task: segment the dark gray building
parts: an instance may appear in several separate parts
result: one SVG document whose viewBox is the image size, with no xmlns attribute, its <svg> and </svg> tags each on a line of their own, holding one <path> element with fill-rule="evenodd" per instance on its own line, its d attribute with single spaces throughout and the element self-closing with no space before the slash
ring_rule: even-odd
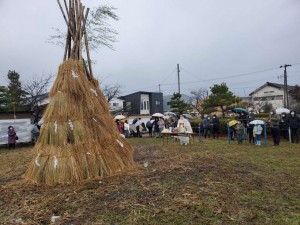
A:
<svg viewBox="0 0 300 225">
<path fill-rule="evenodd" d="M 154 92 L 146 92 L 141 91 L 120 97 L 120 99 L 124 100 L 124 112 L 128 113 L 130 115 L 151 115 L 158 112 L 163 114 L 163 95 L 162 93 Z"/>
</svg>

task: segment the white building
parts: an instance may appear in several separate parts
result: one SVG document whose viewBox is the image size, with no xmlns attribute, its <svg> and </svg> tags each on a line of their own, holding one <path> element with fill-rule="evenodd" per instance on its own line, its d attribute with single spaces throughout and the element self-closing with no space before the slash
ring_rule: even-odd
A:
<svg viewBox="0 0 300 225">
<path fill-rule="evenodd" d="M 110 110 L 111 112 L 115 112 L 122 111 L 123 109 L 123 102 L 125 101 L 118 98 L 115 97 L 111 99 L 109 103 Z"/>
<path fill-rule="evenodd" d="M 253 105 L 256 109 L 260 110 L 261 107 L 267 103 L 271 103 L 273 108 L 273 109 L 282 108 L 284 107 L 284 85 L 280 84 L 272 83 L 268 82 L 258 88 L 254 91 L 249 94 L 249 95 L 252 99 Z M 292 90 L 295 86 L 288 86 L 288 91 Z M 289 97 L 289 102 L 291 102 L 292 98 L 289 94 L 288 99 Z"/>
</svg>

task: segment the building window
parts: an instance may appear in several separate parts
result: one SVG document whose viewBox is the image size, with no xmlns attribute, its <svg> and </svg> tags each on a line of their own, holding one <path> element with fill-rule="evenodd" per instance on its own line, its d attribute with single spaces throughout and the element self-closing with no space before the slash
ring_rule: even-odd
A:
<svg viewBox="0 0 300 225">
<path fill-rule="evenodd" d="M 156 106 L 157 105 L 160 105 L 160 101 L 155 101 Z"/>
<path fill-rule="evenodd" d="M 140 109 L 143 110 L 149 110 L 149 101 L 143 101 L 145 100 L 141 101 Z"/>
<path fill-rule="evenodd" d="M 126 109 L 127 111 L 131 111 L 131 102 L 126 102 Z"/>
<path fill-rule="evenodd" d="M 143 110 L 143 101 L 141 101 L 140 104 L 140 109 Z"/>
<path fill-rule="evenodd" d="M 119 107 L 119 103 L 113 103 L 113 106 L 117 107 L 118 105 Z"/>
</svg>

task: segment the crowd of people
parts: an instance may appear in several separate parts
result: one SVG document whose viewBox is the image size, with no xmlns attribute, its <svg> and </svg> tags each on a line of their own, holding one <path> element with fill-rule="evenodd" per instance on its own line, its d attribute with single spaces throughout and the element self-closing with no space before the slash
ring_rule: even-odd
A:
<svg viewBox="0 0 300 225">
<path fill-rule="evenodd" d="M 276 114 L 276 111 L 271 111 L 267 120 L 267 127 L 269 125 L 274 147 L 280 145 L 280 135 L 287 141 L 290 137 L 292 143 L 299 143 L 299 135 L 300 119 L 293 110 L 288 113 Z M 241 144 L 246 140 L 250 143 L 256 145 L 261 145 L 261 139 L 264 128 L 263 123 L 252 123 L 255 119 L 254 113 L 240 112 L 236 118 L 236 123 L 230 126 L 230 136 L 231 140 L 237 140 L 238 143 Z M 220 122 L 218 117 L 215 114 L 206 116 L 203 121 L 203 127 L 204 129 L 203 134 L 204 138 L 209 138 L 218 139 L 220 134 Z M 162 132 L 164 128 L 168 127 L 163 118 L 152 118 L 152 120 L 147 121 L 146 126 L 150 137 L 162 137 Z M 117 127 L 120 133 L 125 137 L 129 137 L 131 132 L 130 127 L 127 120 L 123 122 L 119 120 L 116 120 Z M 141 137 L 141 126 L 136 126 L 134 131 L 132 131 L 136 134 L 132 136 Z"/>
<path fill-rule="evenodd" d="M 272 136 L 273 146 L 278 146 L 280 143 L 280 139 L 281 135 L 286 141 L 290 139 L 291 143 L 299 143 L 299 138 L 300 118 L 296 115 L 296 111 L 293 110 L 288 113 L 277 114 L 274 110 L 272 110 L 267 121 Z M 250 122 L 255 121 L 255 115 L 251 113 L 243 113 L 242 111 L 236 119 L 236 123 L 230 126 L 230 136 L 231 140 L 237 140 L 239 144 L 242 144 L 244 140 L 248 140 L 250 144 L 261 145 L 261 138 L 263 130 L 263 124 L 254 124 Z M 118 131 L 126 138 L 131 136 L 138 137 L 142 137 L 141 130 L 147 128 L 149 137 L 162 137 L 163 135 L 162 131 L 166 128 L 168 128 L 168 125 L 162 117 L 155 117 L 145 123 L 139 123 L 140 118 L 133 121 L 132 127 L 129 125 L 128 120 L 115 120 Z M 220 122 L 217 116 L 215 114 L 211 116 L 209 115 L 204 118 L 203 123 L 204 132 L 203 133 L 204 138 L 208 138 L 219 139 Z M 18 137 L 15 130 L 12 126 L 8 126 L 8 148 L 15 148 Z M 36 123 L 31 132 L 34 143 L 38 139 L 39 133 L 39 127 Z M 181 120 L 186 120 L 181 116 L 178 122 L 177 127 L 179 126 Z"/>
<path fill-rule="evenodd" d="M 271 111 L 267 122 L 271 132 L 273 142 L 273 146 L 278 146 L 280 143 L 280 136 L 283 136 L 284 140 L 289 140 L 289 137 L 291 137 L 291 143 L 299 143 L 299 136 L 300 118 L 296 116 L 296 111 L 292 110 L 289 114 L 287 113 L 277 114 L 274 110 Z M 244 113 L 242 112 L 235 118 L 237 122 L 230 126 L 230 135 L 231 140 L 237 140 L 240 145 L 244 140 L 248 139 L 249 143 L 257 145 L 261 145 L 261 137 L 263 130 L 263 124 L 255 123 L 250 123 L 255 120 L 255 115 L 251 113 Z M 219 132 L 219 128 L 220 124 L 218 119 L 214 114 L 212 117 L 210 116 L 205 117 L 203 121 L 204 134 L 204 138 L 208 138 L 212 135 L 213 138 L 218 138 Z M 290 135 L 288 134 L 290 129 Z"/>
</svg>

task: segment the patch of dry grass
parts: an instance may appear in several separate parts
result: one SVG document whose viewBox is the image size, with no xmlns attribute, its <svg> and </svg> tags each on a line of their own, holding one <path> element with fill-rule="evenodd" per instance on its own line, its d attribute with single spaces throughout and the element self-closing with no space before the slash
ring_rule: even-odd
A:
<svg viewBox="0 0 300 225">
<path fill-rule="evenodd" d="M 300 224 L 300 149 L 299 145 L 291 145 L 285 142 L 279 147 L 258 147 L 245 143 L 241 145 L 233 143 L 229 146 L 225 140 L 205 140 L 200 144 L 196 142 L 187 146 L 182 146 L 177 142 L 172 141 L 167 145 L 162 145 L 162 139 L 139 138 L 128 139 L 135 149 L 135 161 L 140 165 L 135 170 L 98 180 L 94 180 L 75 185 L 37 186 L 24 181 L 22 177 L 32 157 L 31 148 L 16 149 L 12 151 L 0 150 L 0 218 L 2 224 L 50 224 L 51 215 L 61 216 L 55 224 Z"/>
</svg>

